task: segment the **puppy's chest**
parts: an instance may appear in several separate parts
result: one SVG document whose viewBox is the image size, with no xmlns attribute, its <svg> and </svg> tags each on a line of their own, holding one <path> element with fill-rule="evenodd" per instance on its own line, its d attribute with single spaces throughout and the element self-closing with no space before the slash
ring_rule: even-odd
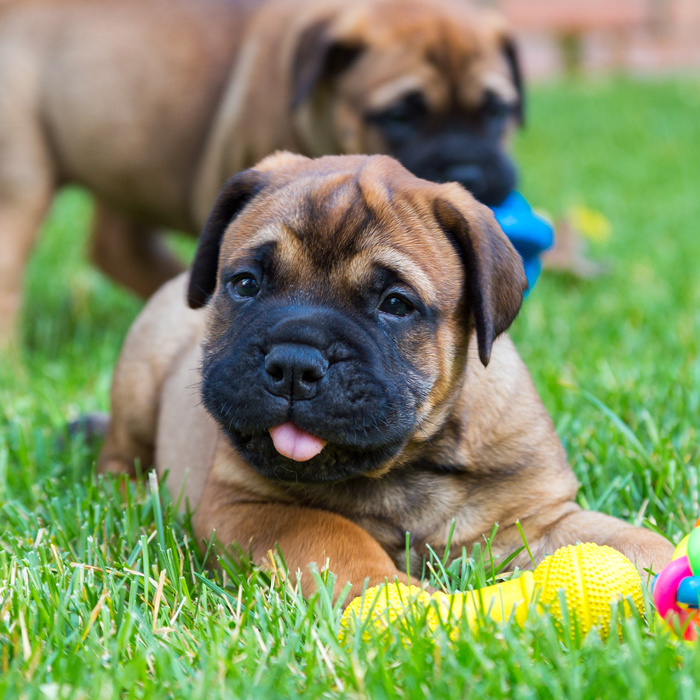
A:
<svg viewBox="0 0 700 700">
<path fill-rule="evenodd" d="M 404 472 L 382 479 L 364 479 L 297 494 L 307 505 L 324 508 L 340 514 L 361 526 L 377 540 L 401 569 L 406 569 L 406 537 L 408 532 L 411 558 L 418 560 L 428 554 L 427 544 L 441 555 L 448 540 L 453 518 L 455 522 L 453 541 L 456 553 L 460 551 L 462 546 L 475 541 L 488 526 L 483 520 L 477 492 L 472 487 L 473 482 L 463 475 L 422 472 Z"/>
</svg>

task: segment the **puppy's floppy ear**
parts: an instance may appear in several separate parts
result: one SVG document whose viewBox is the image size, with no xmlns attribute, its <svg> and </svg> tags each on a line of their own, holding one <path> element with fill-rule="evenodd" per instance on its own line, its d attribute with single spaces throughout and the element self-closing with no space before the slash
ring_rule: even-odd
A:
<svg viewBox="0 0 700 700">
<path fill-rule="evenodd" d="M 267 179 L 267 174 L 250 169 L 239 173 L 227 181 L 220 192 L 203 228 L 191 270 L 187 297 L 190 308 L 196 309 L 205 305 L 216 287 L 219 256 L 222 238 L 228 226 L 252 198 L 256 196 L 263 188 Z"/>
<path fill-rule="evenodd" d="M 496 222 L 490 210 L 474 201 L 467 207 L 462 207 L 444 199 L 439 198 L 434 201 L 433 208 L 437 221 L 459 254 L 465 268 L 466 290 L 476 329 L 480 360 L 485 367 L 489 362 L 493 341 L 510 326 L 519 311 L 527 285 L 522 260 Z"/>
<path fill-rule="evenodd" d="M 523 127 L 525 123 L 525 91 L 519 54 L 515 41 L 510 36 L 505 36 L 502 40 L 502 50 L 509 67 L 514 85 L 518 95 L 518 100 L 515 110 L 515 114 L 519 125 Z"/>
<path fill-rule="evenodd" d="M 357 59 L 364 49 L 363 45 L 355 41 L 335 38 L 329 34 L 329 20 L 321 20 L 306 28 L 301 34 L 292 63 L 292 108 L 296 109 L 322 81 L 333 80 L 345 70 Z"/>
</svg>

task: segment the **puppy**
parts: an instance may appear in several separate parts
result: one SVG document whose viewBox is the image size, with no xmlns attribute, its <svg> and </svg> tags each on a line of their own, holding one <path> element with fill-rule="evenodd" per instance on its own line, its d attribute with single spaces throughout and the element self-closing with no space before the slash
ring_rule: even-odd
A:
<svg viewBox="0 0 700 700">
<path fill-rule="evenodd" d="M 486 208 L 457 184 L 435 184 L 417 178 L 388 156 L 304 157 L 280 152 L 227 182 L 204 227 L 191 273 L 174 279 L 153 297 L 130 331 L 114 376 L 111 425 L 99 462 L 101 471 L 134 473 L 134 461 L 168 473 L 173 494 L 183 489 L 195 511 L 197 537 L 241 545 L 260 564 L 278 542 L 292 572 L 327 562 L 338 577 L 337 591 L 348 581 L 357 586 L 406 577 L 405 536 L 409 532 L 413 572 L 430 547 L 443 553 L 454 518 L 453 551 L 470 548 L 499 523 L 493 552 L 503 558 L 522 544 L 515 522 L 520 520 L 536 561 L 563 545 L 587 540 L 615 547 L 642 567 L 663 567 L 674 548 L 659 535 L 599 513 L 582 510 L 574 501 L 577 485 L 551 421 L 506 331 L 519 310 L 525 285 L 522 262 Z M 303 592 L 311 590 L 311 576 L 302 576 Z"/>
<path fill-rule="evenodd" d="M 37 231 L 57 187 L 71 181 L 90 188 L 98 202 L 91 243 L 91 256 L 103 272 L 145 297 L 182 269 L 158 238 L 158 226 L 198 233 L 225 179 L 281 148 L 312 156 L 341 153 L 392 153 L 417 175 L 438 181 L 459 181 L 487 204 L 497 204 L 515 186 L 515 170 L 505 151 L 508 132 L 522 119 L 522 87 L 515 47 L 503 22 L 493 12 L 472 7 L 463 0 L 268 0 L 7 0 L 0 11 L 0 336 L 9 336 L 20 301 L 22 274 Z"/>
</svg>

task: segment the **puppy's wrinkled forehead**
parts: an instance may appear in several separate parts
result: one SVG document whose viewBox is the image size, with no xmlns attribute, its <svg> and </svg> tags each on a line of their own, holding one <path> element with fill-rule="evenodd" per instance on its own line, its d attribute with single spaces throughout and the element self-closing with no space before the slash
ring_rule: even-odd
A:
<svg viewBox="0 0 700 700">
<path fill-rule="evenodd" d="M 386 0 L 355 6 L 349 2 L 336 31 L 366 44 L 371 49 L 363 59 L 366 64 L 347 76 L 349 91 L 357 90 L 355 97 L 369 108 L 381 109 L 412 90 L 421 91 L 431 107 L 438 110 L 447 108 L 449 102 L 456 100 L 463 108 L 479 107 L 486 90 L 510 105 L 518 99 L 510 68 L 503 52 L 503 43 L 508 34 L 506 22 L 498 13 L 462 0 L 427 3 L 421 0 Z"/>
<path fill-rule="evenodd" d="M 336 172 L 301 166 L 274 173 L 274 179 L 261 195 L 230 225 L 223 242 L 221 259 L 223 266 L 233 266 L 264 257 L 278 281 L 306 289 L 317 288 L 322 284 L 360 286 L 367 284 L 377 271 L 418 289 L 428 303 L 437 298 L 439 281 L 448 277 L 455 282 L 439 291 L 450 300 L 458 295 L 462 280 L 462 270 L 456 251 L 439 229 L 430 210 L 430 195 L 420 186 L 421 181 L 404 171 L 393 173 L 382 156 L 364 160 L 357 167 Z"/>
<path fill-rule="evenodd" d="M 377 217 L 368 204 L 356 177 L 345 176 L 305 192 L 299 196 L 284 217 L 283 224 L 288 238 L 296 241 L 310 263 L 320 270 L 332 268 L 346 263 L 360 251 L 378 227 Z M 313 187 L 314 182 L 306 183 Z"/>
</svg>

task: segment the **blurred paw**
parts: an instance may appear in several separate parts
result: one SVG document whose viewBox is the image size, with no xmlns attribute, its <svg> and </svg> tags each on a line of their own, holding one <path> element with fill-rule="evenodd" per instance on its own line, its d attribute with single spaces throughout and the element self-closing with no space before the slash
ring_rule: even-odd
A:
<svg viewBox="0 0 700 700">
<path fill-rule="evenodd" d="M 110 419 L 110 415 L 106 413 L 90 413 L 81 416 L 67 425 L 66 431 L 68 440 L 82 439 L 85 444 L 92 448 L 97 446 L 102 443 L 108 431 Z"/>
<path fill-rule="evenodd" d="M 587 251 L 587 244 L 585 238 L 577 231 L 569 218 L 565 218 L 558 221 L 555 227 L 555 245 L 542 256 L 544 269 L 568 273 L 580 279 L 588 279 L 600 276 L 610 271 L 610 263 L 603 263 L 590 260 L 586 255 Z"/>
</svg>

